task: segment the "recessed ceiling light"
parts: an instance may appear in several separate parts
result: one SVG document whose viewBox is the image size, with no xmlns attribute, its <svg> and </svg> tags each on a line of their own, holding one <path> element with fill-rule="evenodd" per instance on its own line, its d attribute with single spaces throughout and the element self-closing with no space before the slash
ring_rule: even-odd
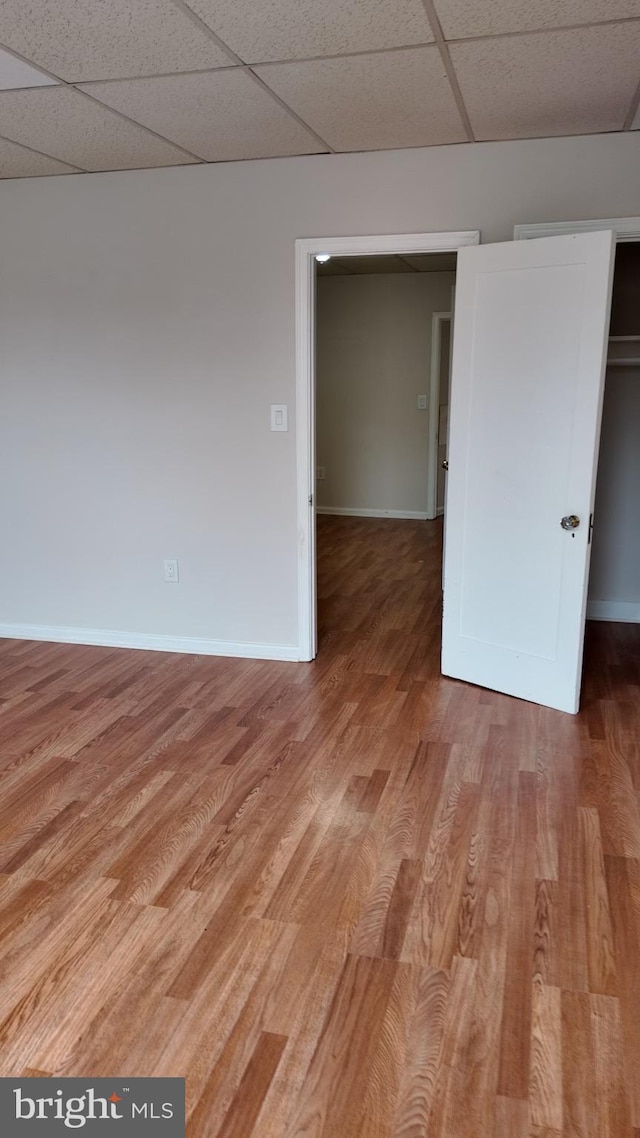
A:
<svg viewBox="0 0 640 1138">
<path fill-rule="evenodd" d="M 330 259 L 330 254 L 326 253 L 320 253 L 315 256 L 316 261 L 320 263 L 327 263 Z"/>
</svg>

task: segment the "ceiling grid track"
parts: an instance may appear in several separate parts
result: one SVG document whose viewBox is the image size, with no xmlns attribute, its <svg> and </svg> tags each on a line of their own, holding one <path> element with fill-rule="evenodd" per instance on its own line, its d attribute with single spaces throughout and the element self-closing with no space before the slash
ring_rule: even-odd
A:
<svg viewBox="0 0 640 1138">
<path fill-rule="evenodd" d="M 423 0 L 424 7 L 432 29 L 452 91 L 456 104 L 462 120 L 468 141 L 472 142 L 476 141 L 470 118 L 467 110 L 453 65 L 446 40 L 443 33 L 439 18 L 432 0 Z"/>
<path fill-rule="evenodd" d="M 640 107 L 640 80 L 633 97 L 623 126 L 623 130 L 627 131 L 631 130 L 634 121 Z"/>
</svg>

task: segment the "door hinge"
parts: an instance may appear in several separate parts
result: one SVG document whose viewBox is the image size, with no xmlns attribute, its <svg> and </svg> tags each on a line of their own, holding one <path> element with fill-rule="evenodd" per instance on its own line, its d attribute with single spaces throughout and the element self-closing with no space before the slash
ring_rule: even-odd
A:
<svg viewBox="0 0 640 1138">
<path fill-rule="evenodd" d="M 312 506 L 313 504 L 313 495 L 312 493 L 309 497 L 308 502 L 309 506 Z"/>
<path fill-rule="evenodd" d="M 593 527 L 593 513 L 591 513 L 589 518 L 588 537 L 588 544 L 591 544 Z"/>
</svg>

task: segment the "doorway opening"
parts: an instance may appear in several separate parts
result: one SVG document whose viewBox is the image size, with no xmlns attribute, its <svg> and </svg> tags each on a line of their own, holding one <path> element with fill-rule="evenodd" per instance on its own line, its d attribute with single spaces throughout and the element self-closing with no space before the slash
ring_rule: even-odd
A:
<svg viewBox="0 0 640 1138">
<path fill-rule="evenodd" d="M 364 635 L 368 652 L 380 650 L 401 671 L 414 653 L 430 649 L 421 669 L 430 673 L 439 669 L 442 547 L 449 392 L 450 334 L 457 252 L 333 258 L 316 263 L 316 441 L 316 547 L 318 586 L 318 649 L 321 656 L 324 644 L 348 643 L 357 654 Z"/>
<path fill-rule="evenodd" d="M 637 523 L 640 494 L 640 450 L 637 445 L 640 434 L 640 242 L 621 242 L 616 247 L 611 315 L 604 389 L 603 411 L 597 472 L 587 616 L 591 620 L 640 624 L 640 534 Z"/>
<path fill-rule="evenodd" d="M 440 389 L 437 381 L 435 393 L 429 383 L 434 351 L 442 367 L 447 357 L 446 322 L 451 309 L 452 258 L 462 246 L 479 244 L 478 230 L 459 233 L 413 234 L 378 237 L 299 240 L 296 245 L 297 325 L 297 359 L 298 581 L 299 657 L 306 661 L 316 657 L 318 643 L 316 525 L 319 518 L 326 531 L 330 518 L 353 518 L 356 529 L 365 519 L 389 526 L 402 521 L 420 522 L 438 512 L 438 467 L 438 454 L 428 444 L 447 427 L 446 413 L 439 414 Z M 395 403 L 391 395 L 385 411 L 376 406 L 377 423 L 352 415 L 351 438 L 370 432 L 364 460 L 355 463 L 334 447 L 328 462 L 317 455 L 317 342 L 316 298 L 319 287 L 331 282 L 347 292 L 350 284 L 374 291 L 373 278 L 415 279 L 418 290 L 423 276 L 416 258 L 428 254 L 447 256 L 438 271 L 451 275 L 445 299 L 424 312 L 422 335 L 427 352 L 420 383 L 408 378 Z M 388 439 L 406 433 L 410 451 L 415 455 L 422 430 L 421 479 L 416 477 L 416 460 L 389 461 Z M 389 263 L 382 265 L 383 272 L 370 272 L 383 257 L 397 258 L 394 272 Z M 319 282 L 317 256 L 325 254 L 331 258 Z M 393 299 L 398 322 L 406 318 L 401 300 Z M 386 475 L 375 460 L 383 447 L 386 455 Z M 356 386 L 351 388 L 356 412 L 362 409 Z M 377 386 L 384 392 L 394 391 L 378 374 Z M 438 315 L 437 344 L 432 343 L 433 317 Z M 397 363 L 390 348 L 387 370 L 391 373 Z M 317 514 L 319 487 L 322 509 L 334 512 Z M 367 365 L 360 373 L 360 382 L 367 382 Z M 333 384 L 333 394 L 340 403 L 339 385 Z M 409 410 L 409 423 L 401 421 L 405 410 Z M 339 305 L 333 304 L 334 314 L 338 319 Z M 357 493 L 357 500 L 344 496 Z"/>
<path fill-rule="evenodd" d="M 640 529 L 638 525 L 640 496 L 640 293 L 640 243 L 619 241 L 616 247 L 611 315 L 593 520 L 593 538 L 588 593 L 583 706 L 593 706 L 600 699 L 611 699 L 612 682 L 627 683 L 625 676 L 636 674 L 640 655 Z"/>
</svg>

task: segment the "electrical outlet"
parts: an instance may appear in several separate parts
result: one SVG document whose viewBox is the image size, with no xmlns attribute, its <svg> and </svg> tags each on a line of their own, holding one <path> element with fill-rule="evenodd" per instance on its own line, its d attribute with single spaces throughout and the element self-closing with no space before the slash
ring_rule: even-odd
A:
<svg viewBox="0 0 640 1138">
<path fill-rule="evenodd" d="M 164 578 L 165 582 L 178 583 L 179 579 L 178 561 L 175 559 L 166 559 L 164 562 Z"/>
<path fill-rule="evenodd" d="M 427 410 L 427 394 L 419 394 L 417 397 L 417 409 L 422 410 Z"/>
<path fill-rule="evenodd" d="M 324 466 L 318 466 L 316 475 L 318 480 L 326 480 L 326 471 Z"/>
</svg>

